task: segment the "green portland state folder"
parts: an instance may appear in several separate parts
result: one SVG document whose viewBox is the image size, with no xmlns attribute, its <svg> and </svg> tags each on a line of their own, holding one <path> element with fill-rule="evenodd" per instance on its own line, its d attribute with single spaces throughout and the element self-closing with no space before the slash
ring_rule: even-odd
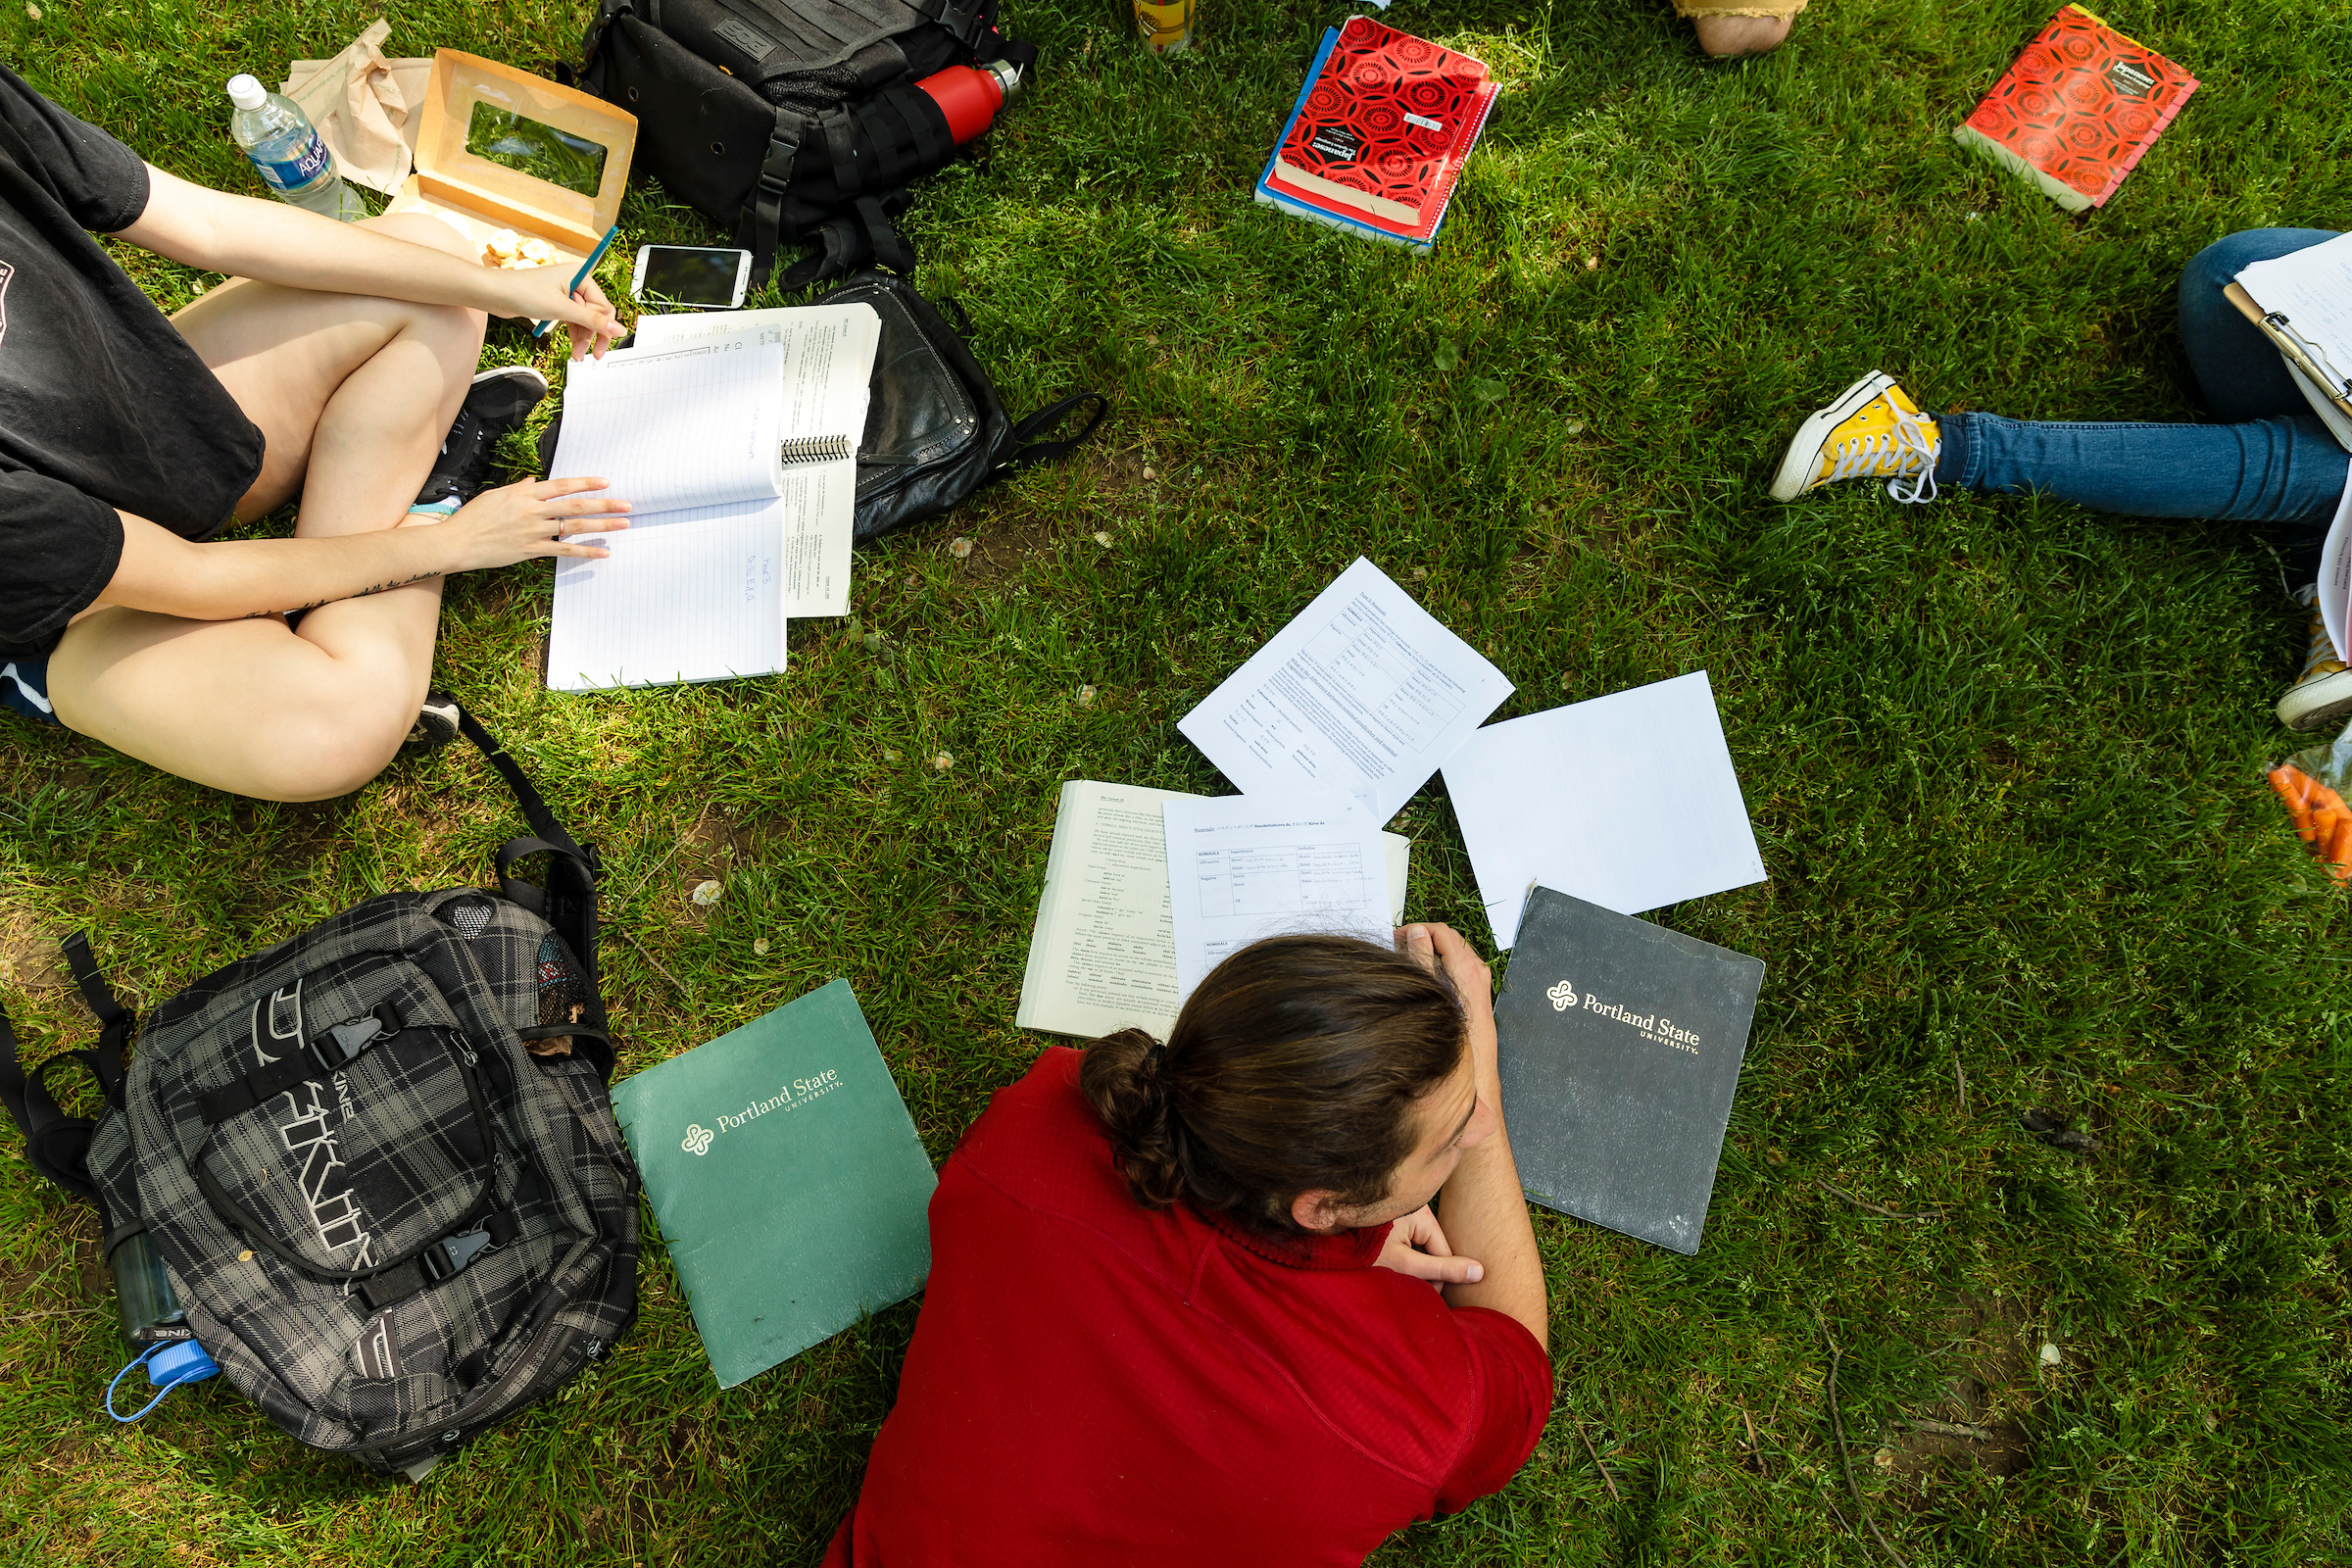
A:
<svg viewBox="0 0 2352 1568">
<path fill-rule="evenodd" d="M 922 1288 L 929 1268 L 927 1208 L 936 1174 L 847 981 L 836 980 L 731 1033 L 625 1079 L 612 1099 L 720 1388 L 733 1387 Z"/>
</svg>

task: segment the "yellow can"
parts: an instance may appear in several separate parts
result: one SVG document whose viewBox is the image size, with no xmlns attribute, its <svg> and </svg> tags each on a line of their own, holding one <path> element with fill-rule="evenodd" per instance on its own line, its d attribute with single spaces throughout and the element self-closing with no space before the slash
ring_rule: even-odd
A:
<svg viewBox="0 0 2352 1568">
<path fill-rule="evenodd" d="M 1149 0 L 1133 0 L 1137 29 L 1147 48 L 1154 54 L 1167 55 L 1184 51 L 1193 40 L 1198 0 L 1179 0 L 1166 4 L 1152 3 Z"/>
</svg>

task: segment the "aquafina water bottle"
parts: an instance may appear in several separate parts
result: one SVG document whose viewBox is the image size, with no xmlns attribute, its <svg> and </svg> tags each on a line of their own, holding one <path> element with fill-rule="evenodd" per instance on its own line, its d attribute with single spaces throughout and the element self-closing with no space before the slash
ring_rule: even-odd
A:
<svg viewBox="0 0 2352 1568">
<path fill-rule="evenodd" d="M 238 74 L 225 85 L 234 110 L 230 124 L 231 134 L 272 192 L 287 202 L 322 216 L 350 222 L 367 217 L 364 205 L 336 172 L 331 155 L 302 108 L 281 94 L 268 92 L 252 74 Z"/>
</svg>

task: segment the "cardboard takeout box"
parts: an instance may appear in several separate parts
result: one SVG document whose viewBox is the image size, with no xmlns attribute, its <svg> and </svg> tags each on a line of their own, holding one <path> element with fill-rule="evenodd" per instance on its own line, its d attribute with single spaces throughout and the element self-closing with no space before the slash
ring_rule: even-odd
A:
<svg viewBox="0 0 2352 1568">
<path fill-rule="evenodd" d="M 597 98 L 491 60 L 445 48 L 434 55 L 412 173 L 386 212 L 431 211 L 481 245 L 501 227 L 545 240 L 556 254 L 552 265 L 576 270 L 616 220 L 637 134 L 635 117 Z"/>
</svg>

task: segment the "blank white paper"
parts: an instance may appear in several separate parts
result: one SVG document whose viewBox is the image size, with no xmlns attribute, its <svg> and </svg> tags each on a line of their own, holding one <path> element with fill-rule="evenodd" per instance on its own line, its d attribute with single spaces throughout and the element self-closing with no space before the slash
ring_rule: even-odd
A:
<svg viewBox="0 0 2352 1568">
<path fill-rule="evenodd" d="M 1536 882 L 1627 915 L 1760 881 L 1766 876 L 1704 670 L 1495 724 L 1474 733 L 1443 769 L 1497 949 L 1511 948 L 1529 886 Z"/>
<path fill-rule="evenodd" d="M 1355 797 L 1377 823 L 1386 823 L 1514 689 L 1500 671 L 1427 612 L 1366 559 L 1360 558 L 1178 724 L 1180 728 L 1245 795 L 1330 788 Z"/>
<path fill-rule="evenodd" d="M 1386 850 L 1377 823 L 1351 798 L 1316 790 L 1276 798 L 1249 796 L 1162 800 L 1179 1006 L 1205 975 L 1232 951 L 1267 936 L 1305 932 L 1339 932 L 1386 943 L 1392 939 Z"/>
</svg>

